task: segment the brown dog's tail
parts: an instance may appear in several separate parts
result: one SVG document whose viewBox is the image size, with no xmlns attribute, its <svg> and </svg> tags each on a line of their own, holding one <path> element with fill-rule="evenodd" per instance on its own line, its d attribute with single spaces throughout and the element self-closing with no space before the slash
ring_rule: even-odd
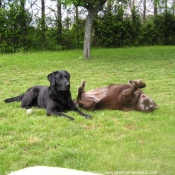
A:
<svg viewBox="0 0 175 175">
<path fill-rule="evenodd" d="M 84 79 L 81 83 L 80 88 L 79 86 L 78 91 L 77 102 L 79 98 L 80 100 L 82 95 L 84 92 L 85 85 L 85 81 Z"/>
<path fill-rule="evenodd" d="M 4 102 L 8 103 L 16 101 L 21 101 L 24 95 L 23 93 L 22 95 L 15 97 L 9 98 L 4 100 Z"/>
</svg>

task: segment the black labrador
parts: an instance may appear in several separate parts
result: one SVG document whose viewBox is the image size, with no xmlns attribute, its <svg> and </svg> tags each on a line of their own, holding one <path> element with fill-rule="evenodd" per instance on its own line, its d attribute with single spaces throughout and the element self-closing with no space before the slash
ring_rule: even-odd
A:
<svg viewBox="0 0 175 175">
<path fill-rule="evenodd" d="M 47 114 L 48 116 L 53 115 L 65 117 L 69 118 L 70 120 L 74 120 L 74 118 L 62 113 L 63 111 L 70 110 L 78 112 L 78 113 L 86 118 L 92 118 L 91 116 L 84 113 L 79 110 L 75 105 L 71 97 L 70 86 L 70 75 L 67 71 L 63 70 L 59 71 L 56 71 L 52 73 L 51 73 L 47 76 L 49 83 L 50 81 L 50 86 L 35 86 L 31 87 L 23 94 L 19 96 L 11 98 L 5 99 L 4 102 L 9 103 L 7 102 L 21 101 L 21 107 L 27 109 L 33 107 L 31 106 L 43 108 L 47 110 Z"/>
</svg>

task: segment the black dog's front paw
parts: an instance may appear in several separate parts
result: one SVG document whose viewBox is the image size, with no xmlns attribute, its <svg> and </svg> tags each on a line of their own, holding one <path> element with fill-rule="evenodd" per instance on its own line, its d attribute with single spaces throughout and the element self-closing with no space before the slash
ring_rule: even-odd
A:
<svg viewBox="0 0 175 175">
<path fill-rule="evenodd" d="M 86 114 L 85 117 L 87 119 L 92 119 L 92 116 Z"/>
<path fill-rule="evenodd" d="M 74 121 L 74 118 L 70 117 L 67 117 L 72 121 Z"/>
</svg>

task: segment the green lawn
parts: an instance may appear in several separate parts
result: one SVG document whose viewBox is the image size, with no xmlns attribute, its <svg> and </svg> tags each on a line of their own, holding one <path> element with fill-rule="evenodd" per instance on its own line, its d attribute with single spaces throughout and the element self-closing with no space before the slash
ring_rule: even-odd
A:
<svg viewBox="0 0 175 175">
<path fill-rule="evenodd" d="M 82 50 L 55 52 L 24 53 L 4 55 L 0 55 L 0 151 L 0 175 L 5 175 L 10 172 L 29 166 L 39 165 L 56 166 L 114 175 L 118 173 L 129 174 L 148 174 L 173 175 L 175 171 L 175 95 L 175 47 L 156 47 L 146 47 L 115 49 L 92 49 L 92 58 L 88 60 L 84 60 L 82 56 Z M 146 82 L 147 86 L 142 90 L 157 103 L 159 108 L 152 113 L 113 111 L 108 110 L 91 112 L 83 110 L 85 112 L 93 116 L 93 120 L 86 119 L 74 112 L 66 112 L 75 119 L 74 123 L 65 118 L 49 117 L 46 116 L 46 111 L 42 109 L 34 109 L 34 113 L 28 116 L 25 109 L 20 109 L 20 103 L 16 102 L 8 104 L 3 103 L 4 98 L 12 97 L 21 94 L 29 87 L 35 85 L 49 85 L 46 76 L 53 71 L 64 69 L 71 73 L 71 90 L 73 99 L 75 99 L 77 94 L 77 88 L 82 80 L 86 79 L 86 90 L 102 87 L 112 83 L 125 83 L 130 79 L 140 79 Z"/>
</svg>

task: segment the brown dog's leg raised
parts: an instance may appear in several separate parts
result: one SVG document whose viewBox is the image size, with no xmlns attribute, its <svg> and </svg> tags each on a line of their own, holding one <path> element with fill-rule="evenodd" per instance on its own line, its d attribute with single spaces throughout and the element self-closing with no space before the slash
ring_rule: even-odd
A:
<svg viewBox="0 0 175 175">
<path fill-rule="evenodd" d="M 80 87 L 78 88 L 78 92 L 77 101 L 79 98 L 80 100 L 82 95 L 85 91 L 84 92 L 85 85 L 85 81 L 84 79 L 81 83 Z"/>
<path fill-rule="evenodd" d="M 127 89 L 123 91 L 123 95 L 128 96 L 129 96 L 133 95 L 135 91 L 139 88 L 143 88 L 147 86 L 146 85 L 143 81 L 139 80 L 136 80 L 132 81 L 134 80 L 130 80 L 127 82 L 131 85 L 130 88 Z"/>
<path fill-rule="evenodd" d="M 147 86 L 146 85 L 143 81 L 139 80 L 134 80 L 135 86 L 139 88 L 143 88 Z"/>
</svg>

